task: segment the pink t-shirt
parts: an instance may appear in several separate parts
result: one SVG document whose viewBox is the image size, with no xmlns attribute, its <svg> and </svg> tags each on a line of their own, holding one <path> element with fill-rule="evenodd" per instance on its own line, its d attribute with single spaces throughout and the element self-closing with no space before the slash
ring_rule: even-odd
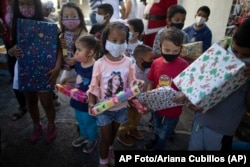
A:
<svg viewBox="0 0 250 167">
<path fill-rule="evenodd" d="M 111 97 L 119 92 L 131 87 L 132 86 L 132 82 L 136 79 L 135 74 L 135 69 L 130 58 L 126 56 L 122 56 L 124 57 L 119 61 L 112 61 L 110 60 L 105 56 L 95 62 L 93 69 L 91 84 L 89 85 L 89 89 L 86 93 L 91 93 L 97 97 L 97 102 L 100 102 L 105 100 Z M 126 102 L 124 102 L 110 109 L 110 111 L 115 111 L 127 106 L 129 104 Z"/>
</svg>

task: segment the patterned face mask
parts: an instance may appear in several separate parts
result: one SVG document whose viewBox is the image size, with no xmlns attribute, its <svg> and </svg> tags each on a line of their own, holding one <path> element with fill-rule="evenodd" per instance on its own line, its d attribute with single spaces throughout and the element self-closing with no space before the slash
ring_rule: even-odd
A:
<svg viewBox="0 0 250 167">
<path fill-rule="evenodd" d="M 125 53 L 127 47 L 127 43 L 125 42 L 122 44 L 118 44 L 111 42 L 107 40 L 106 42 L 106 46 L 105 47 L 108 52 L 109 50 L 109 52 L 112 56 L 116 58 Z"/>
<path fill-rule="evenodd" d="M 62 23 L 66 28 L 67 29 L 72 31 L 73 30 L 77 28 L 80 24 L 80 19 L 64 19 L 63 18 Z"/>
<path fill-rule="evenodd" d="M 19 10 L 22 15 L 28 18 L 32 18 L 35 14 L 35 12 L 34 8 L 19 7 Z"/>
</svg>

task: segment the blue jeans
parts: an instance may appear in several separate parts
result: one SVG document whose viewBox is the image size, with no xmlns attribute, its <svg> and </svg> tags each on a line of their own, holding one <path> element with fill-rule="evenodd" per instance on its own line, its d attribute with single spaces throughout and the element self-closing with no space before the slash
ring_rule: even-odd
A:
<svg viewBox="0 0 250 167">
<path fill-rule="evenodd" d="M 87 113 L 89 112 L 83 112 L 75 109 L 75 116 L 79 126 L 80 132 L 80 136 L 85 137 L 92 141 L 96 140 L 98 136 L 98 128 L 96 122 L 96 118 L 93 116 L 91 116 Z"/>
<path fill-rule="evenodd" d="M 154 112 L 153 115 L 153 121 L 155 134 L 155 138 L 156 144 L 154 145 L 154 149 L 157 150 L 165 150 L 166 146 L 166 142 L 169 137 L 170 137 L 174 130 L 179 120 L 179 117 L 173 118 L 169 118 L 161 116 Z"/>
</svg>

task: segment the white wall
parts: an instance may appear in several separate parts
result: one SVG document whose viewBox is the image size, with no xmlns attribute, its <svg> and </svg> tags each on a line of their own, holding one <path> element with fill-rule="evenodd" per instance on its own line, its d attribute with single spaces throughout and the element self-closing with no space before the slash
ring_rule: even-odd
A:
<svg viewBox="0 0 250 167">
<path fill-rule="evenodd" d="M 195 18 L 194 17 L 199 7 L 205 5 L 209 7 L 211 12 L 210 15 L 209 19 L 207 23 L 208 27 L 211 29 L 213 38 L 212 37 L 212 42 L 216 42 L 222 39 L 224 36 L 229 15 L 233 0 L 178 0 L 178 3 L 183 6 L 186 10 L 187 12 L 185 24 L 184 28 L 189 25 L 193 24 L 195 20 Z"/>
</svg>

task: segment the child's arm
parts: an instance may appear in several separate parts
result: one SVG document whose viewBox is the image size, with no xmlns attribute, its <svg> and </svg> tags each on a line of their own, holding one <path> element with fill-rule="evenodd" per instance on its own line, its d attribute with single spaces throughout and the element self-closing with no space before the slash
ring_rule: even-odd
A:
<svg viewBox="0 0 250 167">
<path fill-rule="evenodd" d="M 59 76 L 60 70 L 61 70 L 62 62 L 62 50 L 60 46 L 59 47 L 59 42 L 58 40 L 57 55 L 56 64 L 54 68 L 47 73 L 47 75 L 50 75 L 48 82 L 50 84 L 55 84 L 58 76 Z"/>
<path fill-rule="evenodd" d="M 154 82 L 153 81 L 149 81 L 148 85 L 147 86 L 147 91 L 153 90 L 154 88 Z"/>
</svg>

